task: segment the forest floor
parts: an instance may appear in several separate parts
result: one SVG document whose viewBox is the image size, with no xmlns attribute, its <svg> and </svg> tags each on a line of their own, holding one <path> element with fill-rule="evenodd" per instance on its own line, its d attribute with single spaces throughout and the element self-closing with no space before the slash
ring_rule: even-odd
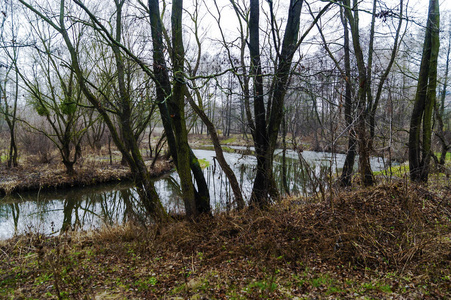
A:
<svg viewBox="0 0 451 300">
<path fill-rule="evenodd" d="M 5 299 L 440 299 L 451 298 L 451 187 L 449 181 L 433 182 L 427 187 L 414 185 L 403 180 L 370 188 L 334 191 L 321 200 L 314 198 L 288 198 L 264 211 L 254 210 L 221 214 L 192 221 L 174 221 L 167 224 L 150 225 L 146 228 L 132 225 L 107 227 L 95 231 L 67 233 L 52 237 L 31 233 L 0 242 L 0 298 Z"/>
</svg>

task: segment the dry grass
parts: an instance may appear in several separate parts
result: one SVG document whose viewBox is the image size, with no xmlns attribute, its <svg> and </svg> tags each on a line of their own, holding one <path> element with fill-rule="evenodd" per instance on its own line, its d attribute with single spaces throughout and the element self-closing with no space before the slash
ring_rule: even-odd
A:
<svg viewBox="0 0 451 300">
<path fill-rule="evenodd" d="M 451 191 L 448 186 L 437 187 L 433 190 L 397 182 L 359 191 L 337 193 L 327 204 L 307 199 L 288 199 L 266 211 L 245 211 L 208 217 L 192 222 L 182 221 L 145 228 L 131 224 L 80 234 L 51 238 L 35 235 L 19 237 L 1 244 L 0 258 L 3 270 L 0 274 L 0 287 L 15 296 L 57 298 L 56 285 L 62 298 L 104 297 L 110 299 L 180 299 L 176 297 L 187 299 L 291 299 L 298 297 L 325 299 L 386 298 L 403 299 L 444 298 L 451 297 Z"/>
<path fill-rule="evenodd" d="M 43 163 L 38 163 L 36 157 L 32 156 L 22 158 L 20 167 L 8 169 L 5 165 L 0 165 L 0 195 L 31 190 L 36 190 L 66 188 L 77 186 L 87 186 L 101 183 L 127 180 L 131 180 L 131 174 L 129 167 L 121 165 L 117 159 L 111 164 L 106 160 L 102 160 L 95 156 L 91 156 L 75 166 L 76 174 L 71 176 L 67 174 L 63 164 L 59 162 Z M 172 170 L 172 165 L 166 161 L 159 160 L 150 171 L 152 176 L 158 176 Z M 146 164 L 150 167 L 151 161 L 146 161 Z"/>
<path fill-rule="evenodd" d="M 329 204 L 317 203 L 298 205 L 296 200 L 289 200 L 266 211 L 256 211 L 233 215 L 221 215 L 211 220 L 203 220 L 188 227 L 184 223 L 173 226 L 165 235 L 167 244 L 177 245 L 177 250 L 187 252 L 191 249 L 210 253 L 226 242 L 236 245 L 233 252 L 237 255 L 253 255 L 267 259 L 283 256 L 284 260 L 295 261 L 302 257 L 316 257 L 336 263 L 350 264 L 363 268 L 367 267 L 390 271 L 403 269 L 429 262 L 436 253 L 427 253 L 428 246 L 440 242 L 449 246 L 451 207 L 451 193 L 447 190 L 435 193 L 418 186 L 405 186 L 401 183 L 381 186 L 356 192 L 342 192 L 333 199 L 333 208 Z M 451 257 L 451 248 L 442 255 Z M 214 259 L 218 259 L 218 255 L 213 255 Z"/>
</svg>

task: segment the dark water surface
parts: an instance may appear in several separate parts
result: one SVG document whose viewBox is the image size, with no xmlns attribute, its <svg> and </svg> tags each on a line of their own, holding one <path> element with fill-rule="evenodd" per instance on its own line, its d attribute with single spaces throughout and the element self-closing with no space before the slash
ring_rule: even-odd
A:
<svg viewBox="0 0 451 300">
<path fill-rule="evenodd" d="M 126 182 L 117 184 L 102 184 L 97 186 L 54 191 L 26 193 L 6 196 L 0 200 L 0 239 L 6 239 L 18 234 L 29 232 L 42 232 L 48 234 L 56 234 L 65 230 L 85 230 L 124 223 L 130 220 L 144 222 L 144 214 L 135 189 L 132 183 Z M 343 164 L 345 155 L 305 151 L 301 154 L 309 166 L 307 167 L 299 162 L 298 154 L 292 151 L 287 151 L 287 182 L 291 194 L 307 194 L 319 188 L 312 178 L 324 179 L 328 175 L 336 173 Z M 204 171 L 210 190 L 211 204 L 214 211 L 225 211 L 233 208 L 233 195 L 227 179 L 214 158 L 214 151 L 202 150 L 194 150 L 196 156 L 200 159 L 205 159 L 211 163 Z M 179 177 L 175 172 L 161 177 L 155 180 L 156 189 L 167 211 L 171 213 L 183 213 L 183 203 L 180 197 Z M 224 153 L 227 160 L 234 170 L 245 197 L 249 198 L 255 173 L 256 159 L 252 156 L 233 153 Z M 275 167 L 274 172 L 277 183 L 282 191 L 282 170 L 281 155 L 277 155 L 275 161 Z M 382 170 L 382 163 L 376 159 L 372 159 L 373 170 Z"/>
</svg>

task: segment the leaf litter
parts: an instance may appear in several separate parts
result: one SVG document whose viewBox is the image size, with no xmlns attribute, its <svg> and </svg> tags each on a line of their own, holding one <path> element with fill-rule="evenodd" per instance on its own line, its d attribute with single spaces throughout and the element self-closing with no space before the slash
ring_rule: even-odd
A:
<svg viewBox="0 0 451 300">
<path fill-rule="evenodd" d="M 286 199 L 264 211 L 254 210 L 218 214 L 212 217 L 202 217 L 194 221 L 180 220 L 164 224 L 151 224 L 144 228 L 130 223 L 88 232 L 77 232 L 51 237 L 30 233 L 0 243 L 0 290 L 5 291 L 2 297 L 14 299 L 26 298 L 73 299 L 312 299 L 441 299 L 451 297 L 451 189 L 445 185 L 424 187 L 398 182 L 365 189 L 335 192 L 326 204 L 315 199 Z"/>
</svg>

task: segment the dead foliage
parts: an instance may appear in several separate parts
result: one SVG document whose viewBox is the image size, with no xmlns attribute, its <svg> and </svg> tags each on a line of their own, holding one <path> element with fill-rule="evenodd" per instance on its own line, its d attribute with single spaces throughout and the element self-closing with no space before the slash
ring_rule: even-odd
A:
<svg viewBox="0 0 451 300">
<path fill-rule="evenodd" d="M 308 259 L 319 259 L 336 264 L 350 264 L 361 269 L 368 268 L 384 271 L 400 271 L 408 269 L 422 268 L 432 262 L 450 268 L 451 248 L 451 191 L 445 187 L 443 191 L 432 192 L 420 186 L 409 186 L 399 183 L 351 192 L 343 192 L 334 197 L 332 203 L 313 203 L 301 205 L 295 200 L 287 200 L 266 211 L 250 211 L 200 220 L 193 224 L 179 223 L 172 226 L 162 235 L 159 243 L 163 243 L 185 253 L 202 252 L 208 253 L 212 262 L 221 261 L 227 258 L 245 256 L 257 257 L 265 261 L 274 260 L 294 263 Z M 228 251 L 220 251 L 225 247 Z"/>
<path fill-rule="evenodd" d="M 40 235 L 29 234 L 0 243 L 0 259 L 2 266 L 0 273 L 0 287 L 16 297 L 48 298 L 153 299 L 292 299 L 296 297 L 323 299 L 389 298 L 400 299 L 449 298 L 451 289 L 451 232 L 450 228 L 451 190 L 446 185 L 434 190 L 398 183 L 350 192 L 337 193 L 327 204 L 307 199 L 287 199 L 265 211 L 256 210 L 221 214 L 192 221 L 177 221 L 167 224 L 154 224 L 143 227 L 130 224 L 51 238 Z"/>
<path fill-rule="evenodd" d="M 115 182 L 133 179 L 129 167 L 121 165 L 118 161 L 111 164 L 92 160 L 76 166 L 76 175 L 68 175 L 62 163 L 56 163 L 42 164 L 32 162 L 33 158 L 28 157 L 19 167 L 9 169 L 4 165 L 0 165 L 0 196 L 13 193 L 34 190 L 44 190 L 68 188 L 79 186 L 89 186 L 109 182 Z M 151 161 L 146 161 L 152 176 L 159 176 L 170 171 L 173 167 L 169 161 L 158 160 L 152 169 L 150 167 Z"/>
</svg>

